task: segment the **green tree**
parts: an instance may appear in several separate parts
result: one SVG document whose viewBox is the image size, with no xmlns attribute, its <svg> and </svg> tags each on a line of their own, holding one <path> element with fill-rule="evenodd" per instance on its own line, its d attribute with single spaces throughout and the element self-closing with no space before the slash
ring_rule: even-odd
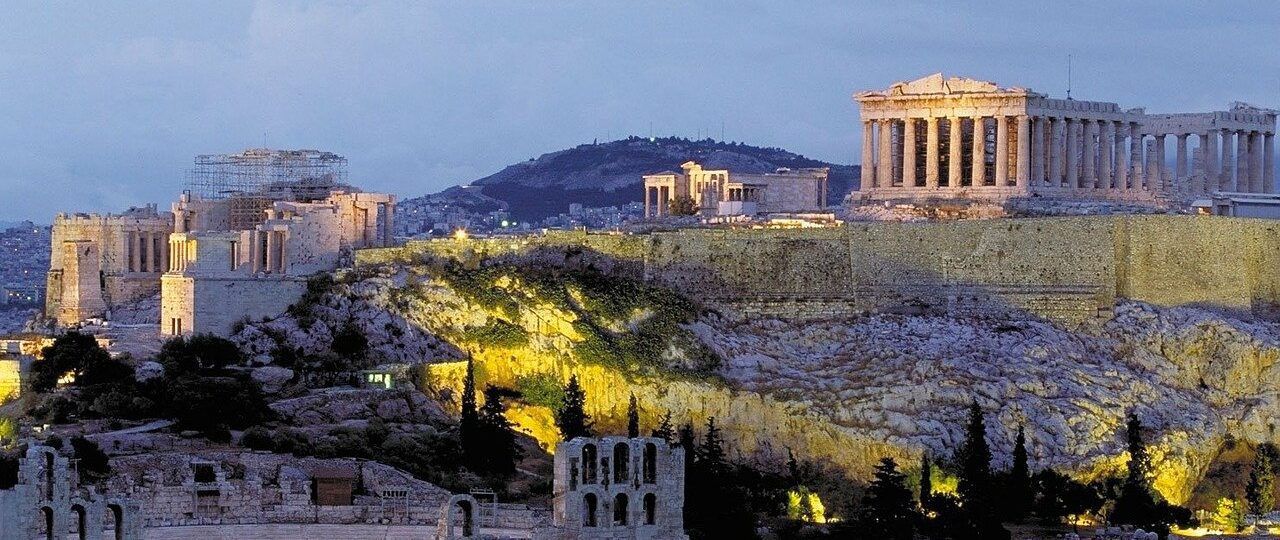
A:
<svg viewBox="0 0 1280 540">
<path fill-rule="evenodd" d="M 1274 487 L 1275 477 L 1269 452 L 1260 451 L 1256 453 L 1255 458 L 1246 488 L 1246 496 L 1249 512 L 1255 515 L 1263 515 L 1270 512 L 1275 508 Z"/>
<path fill-rule="evenodd" d="M 689 216 L 696 215 L 698 210 L 697 205 L 691 196 L 675 196 L 670 202 L 669 211 L 672 216 Z"/>
<path fill-rule="evenodd" d="M 565 387 L 564 405 L 556 417 L 556 423 L 561 433 L 562 440 L 567 441 L 577 437 L 588 437 L 592 436 L 590 417 L 585 413 L 586 396 L 578 381 L 577 376 L 573 375 Z"/>
<path fill-rule="evenodd" d="M 628 438 L 636 438 L 640 436 L 639 417 L 637 400 L 633 392 L 630 397 L 627 416 L 628 421 L 627 424 Z"/>
<path fill-rule="evenodd" d="M 507 477 L 515 472 L 517 463 L 524 453 L 517 443 L 516 434 L 510 422 L 505 416 L 504 398 L 517 396 L 513 391 L 490 385 L 484 390 L 485 402 L 479 413 L 479 421 L 480 443 L 474 456 L 468 454 L 478 471 L 501 477 Z"/>
<path fill-rule="evenodd" d="M 1023 426 L 1019 426 L 1013 451 L 1013 463 L 1009 473 L 1006 478 L 1006 486 L 1007 504 L 1001 506 L 1005 509 L 1005 517 L 1010 521 L 1020 523 L 1025 519 L 1029 511 L 1033 493 L 1028 463 L 1028 456 L 1025 444 L 1025 438 Z"/>
<path fill-rule="evenodd" d="M 703 472 L 713 477 L 726 473 L 728 465 L 719 428 L 715 424 L 715 417 L 708 417 L 707 430 L 702 442 L 697 451 L 697 462 Z"/>
<path fill-rule="evenodd" d="M 461 414 L 459 426 L 459 442 L 465 455 L 471 455 L 479 451 L 480 434 L 479 429 L 479 416 L 476 399 L 474 365 L 474 361 L 468 358 L 461 400 Z"/>
<path fill-rule="evenodd" d="M 1059 523 L 1069 518 L 1075 528 L 1076 518 L 1099 511 L 1104 499 L 1095 487 L 1081 483 L 1051 469 L 1046 469 L 1035 474 L 1032 478 L 1033 491 L 1036 495 L 1031 508 L 1037 518 L 1043 523 L 1052 524 Z"/>
<path fill-rule="evenodd" d="M 1240 501 L 1224 497 L 1219 499 L 1213 518 L 1214 523 L 1221 527 L 1224 531 L 1232 533 L 1238 533 L 1242 531 L 1245 525 L 1245 506 Z"/>
<path fill-rule="evenodd" d="M 76 386 L 83 386 L 122 379 L 126 372 L 127 366 L 121 366 L 104 350 L 100 347 L 93 336 L 75 331 L 70 331 L 55 339 L 52 344 L 42 350 L 42 360 L 32 363 L 31 370 L 30 388 L 33 392 L 42 393 L 53 389 L 64 374 L 73 374 Z M 133 372 L 127 369 L 127 375 Z"/>
<path fill-rule="evenodd" d="M 676 435 L 671 422 L 671 415 L 670 411 L 667 411 L 660 422 L 659 427 L 652 431 L 652 436 L 655 437 L 661 438 L 669 444 L 675 442 L 675 437 Z"/>
<path fill-rule="evenodd" d="M 881 538 L 897 540 L 911 540 L 919 520 L 911 494 L 906 485 L 905 475 L 898 471 L 896 463 L 892 458 L 885 457 L 875 467 L 874 478 L 868 488 L 863 503 L 864 510 L 863 523 L 869 538 Z"/>
<path fill-rule="evenodd" d="M 1150 480 L 1151 463 L 1142 436 L 1142 425 L 1136 414 L 1130 413 L 1126 422 L 1126 438 L 1129 457 L 1126 476 L 1123 482 L 1110 517 L 1114 523 L 1131 525 L 1155 532 L 1162 538 L 1168 538 L 1171 525 L 1185 526 L 1195 522 L 1190 510 L 1169 503 L 1153 491 Z"/>
<path fill-rule="evenodd" d="M 933 492 L 932 487 L 932 468 L 927 453 L 922 453 L 921 460 L 921 467 L 919 489 L 919 504 L 922 509 L 930 509 L 930 503 Z"/>
<path fill-rule="evenodd" d="M 1011 534 L 1002 528 L 996 515 L 992 498 L 991 451 L 986 439 L 984 414 L 975 399 L 970 406 L 965 439 L 957 457 L 960 469 L 957 490 L 961 508 L 969 521 L 973 535 L 980 538 L 1008 538 Z"/>
<path fill-rule="evenodd" d="M 155 360 L 165 367 L 166 376 L 175 376 L 185 373 L 195 373 L 201 371 L 217 371 L 227 366 L 240 364 L 243 360 L 242 354 L 234 342 L 211 334 L 196 334 L 188 337 L 178 336 L 170 339 L 163 344 Z"/>
</svg>

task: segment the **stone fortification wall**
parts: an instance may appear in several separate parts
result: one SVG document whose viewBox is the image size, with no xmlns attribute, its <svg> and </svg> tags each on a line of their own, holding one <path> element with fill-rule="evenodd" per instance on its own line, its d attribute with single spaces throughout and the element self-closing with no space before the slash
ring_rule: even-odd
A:
<svg viewBox="0 0 1280 540">
<path fill-rule="evenodd" d="M 306 289 L 306 278 L 287 276 L 246 279 L 209 277 L 194 278 L 176 274 L 167 274 L 162 278 L 164 285 L 161 297 L 161 333 L 168 335 L 187 333 L 212 333 L 218 335 L 230 335 L 235 324 L 242 320 L 257 320 L 282 313 L 292 304 L 298 300 Z"/>
<path fill-rule="evenodd" d="M 639 235 L 615 235 L 560 232 L 522 238 L 415 241 L 402 248 L 358 251 L 360 265 L 435 256 L 476 263 L 483 259 L 513 259 L 563 265 L 587 265 L 661 284 L 744 315 L 783 315 L 795 318 L 823 318 L 867 311 L 958 314 L 1021 311 L 1072 324 L 1109 314 L 1118 296 L 1165 306 L 1202 304 L 1271 314 L 1280 303 L 1280 223 L 1264 220 L 1195 216 L 1152 215 L 1148 216 L 1093 216 L 924 223 L 867 223 L 828 229 L 772 230 L 733 229 L 729 230 L 695 229 Z"/>
</svg>

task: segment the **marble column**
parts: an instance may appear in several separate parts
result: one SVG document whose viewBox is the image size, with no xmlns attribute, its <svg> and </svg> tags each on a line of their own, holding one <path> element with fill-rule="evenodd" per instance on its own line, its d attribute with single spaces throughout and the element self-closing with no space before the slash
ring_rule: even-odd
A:
<svg viewBox="0 0 1280 540">
<path fill-rule="evenodd" d="M 1255 131 L 1250 133 L 1250 167 L 1249 169 L 1251 190 L 1256 193 L 1265 193 L 1263 164 L 1264 163 L 1263 140 L 1262 132 Z"/>
<path fill-rule="evenodd" d="M 938 118 L 933 116 L 926 117 L 926 148 L 925 157 L 926 161 L 925 172 L 925 186 L 934 190 L 939 186 L 939 147 Z"/>
<path fill-rule="evenodd" d="M 1212 192 L 1220 189 L 1220 185 L 1221 169 L 1219 163 L 1218 134 L 1217 130 L 1208 130 L 1200 135 L 1201 139 L 1201 144 L 1204 149 L 1205 167 L 1205 192 Z"/>
<path fill-rule="evenodd" d="M 1155 147 L 1154 174 L 1155 181 L 1153 184 L 1156 189 L 1167 189 L 1168 187 L 1165 182 L 1164 168 L 1166 165 L 1166 135 L 1162 134 L 1155 135 Z"/>
<path fill-rule="evenodd" d="M 644 216 L 646 219 L 651 217 L 651 193 L 652 187 L 646 186 L 644 190 Z M 869 186 L 866 181 L 866 173 L 868 166 L 865 159 L 862 166 L 863 175 L 863 179 L 860 186 L 861 190 L 867 190 Z M 864 147 L 864 157 L 865 155 L 865 145 Z"/>
<path fill-rule="evenodd" d="M 1064 158 L 1066 142 L 1066 126 L 1064 118 L 1053 118 L 1051 128 L 1050 151 L 1050 174 L 1049 185 L 1052 187 L 1063 187 L 1064 163 Z"/>
<path fill-rule="evenodd" d="M 1034 117 L 1032 120 L 1030 181 L 1033 186 L 1043 186 L 1046 182 L 1046 146 L 1045 141 L 1046 135 L 1045 124 L 1047 117 Z"/>
<path fill-rule="evenodd" d="M 262 234 L 265 235 L 266 247 L 266 258 L 264 271 L 268 273 L 272 273 L 278 264 L 277 259 L 277 241 L 275 231 L 263 231 Z"/>
<path fill-rule="evenodd" d="M 892 141 L 891 128 L 892 122 L 887 120 L 882 120 L 878 122 L 879 124 L 879 136 L 877 142 L 879 157 L 877 161 L 876 168 L 878 187 L 883 188 L 887 188 L 892 187 Z"/>
<path fill-rule="evenodd" d="M 1221 172 L 1220 189 L 1227 191 L 1238 191 L 1234 178 L 1235 164 L 1235 151 L 1234 147 L 1235 143 L 1234 132 L 1223 128 L 1221 135 Z"/>
<path fill-rule="evenodd" d="M 863 191 L 871 191 L 873 187 L 875 179 L 874 153 L 874 134 L 875 120 L 863 120 L 863 138 L 862 143 L 861 166 L 860 189 Z M 646 217 L 648 217 L 648 192 L 646 189 Z"/>
<path fill-rule="evenodd" d="M 1236 140 L 1236 184 L 1239 191 L 1246 192 L 1252 192 L 1249 181 L 1250 173 L 1249 143 L 1250 135 L 1248 131 L 1237 131 Z"/>
<path fill-rule="evenodd" d="M 1175 175 L 1171 189 L 1178 191 L 1186 191 L 1188 177 L 1187 175 L 1188 139 L 1188 134 L 1176 134 Z"/>
<path fill-rule="evenodd" d="M 161 265 L 160 268 L 167 271 L 171 267 L 170 254 L 170 243 L 167 236 L 163 235 L 160 242 L 160 261 Z"/>
<path fill-rule="evenodd" d="M 973 116 L 973 121 L 972 138 L 971 187 L 976 188 L 985 185 L 985 139 L 986 133 L 985 118 L 981 116 Z"/>
<path fill-rule="evenodd" d="M 1030 117 L 1020 114 L 1017 118 L 1017 140 L 1015 182 L 1020 191 L 1026 191 L 1031 177 L 1030 162 L 1032 155 L 1031 145 L 1032 137 L 1030 126 Z"/>
<path fill-rule="evenodd" d="M 1115 144 L 1114 143 L 1114 123 L 1110 121 L 1097 121 L 1099 132 L 1099 187 L 1108 190 L 1117 187 L 1113 178 L 1112 156 Z"/>
<path fill-rule="evenodd" d="M 902 186 L 905 188 L 916 187 L 916 156 L 917 148 L 915 142 L 915 135 L 916 119 L 912 118 L 905 118 L 903 122 L 902 167 Z"/>
<path fill-rule="evenodd" d="M 1008 117 L 1003 114 L 996 116 L 996 141 L 994 171 L 995 177 L 994 183 L 998 187 L 1004 187 L 1008 185 L 1008 164 L 1009 158 L 1008 131 Z"/>
<path fill-rule="evenodd" d="M 1073 189 L 1081 187 L 1080 182 L 1080 173 L 1078 161 L 1080 124 L 1080 120 L 1069 118 L 1066 121 L 1066 133 L 1067 137 L 1066 144 L 1066 186 Z"/>
<path fill-rule="evenodd" d="M 1083 122 L 1083 135 L 1084 149 L 1081 157 L 1083 170 L 1082 187 L 1087 188 L 1098 188 L 1098 179 L 1096 166 L 1098 145 L 1097 144 L 1097 133 L 1098 123 L 1096 120 L 1086 119 Z"/>
<path fill-rule="evenodd" d="M 130 231 L 127 236 L 127 241 L 129 245 L 129 254 L 128 271 L 133 272 L 141 271 L 140 234 L 138 231 Z"/>
<path fill-rule="evenodd" d="M 1263 184 L 1264 192 L 1269 193 L 1276 193 L 1275 178 L 1275 172 L 1276 168 L 1275 161 L 1275 133 L 1266 133 L 1263 138 Z"/>
<path fill-rule="evenodd" d="M 948 188 L 955 191 L 961 187 L 963 166 L 962 153 L 963 147 L 962 132 L 962 118 L 953 116 L 948 118 L 949 130 L 949 145 Z"/>
<path fill-rule="evenodd" d="M 1140 132 L 1140 125 L 1136 123 L 1129 123 L 1130 136 L 1129 141 L 1130 146 L 1129 157 L 1129 162 L 1131 171 L 1130 178 L 1132 189 L 1143 189 L 1146 187 L 1144 170 L 1143 165 L 1143 137 Z"/>
<path fill-rule="evenodd" d="M 1128 172 L 1126 142 L 1127 131 L 1123 122 L 1114 122 L 1111 127 L 1114 137 L 1113 146 L 1113 165 L 1115 181 L 1114 187 L 1121 190 L 1128 189 Z"/>
</svg>

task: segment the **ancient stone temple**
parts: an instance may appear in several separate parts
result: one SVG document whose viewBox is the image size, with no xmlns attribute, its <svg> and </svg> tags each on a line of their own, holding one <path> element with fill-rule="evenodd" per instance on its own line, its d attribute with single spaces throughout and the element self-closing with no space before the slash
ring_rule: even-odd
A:
<svg viewBox="0 0 1280 540">
<path fill-rule="evenodd" d="M 827 206 L 828 168 L 779 169 L 771 173 L 754 173 L 732 172 L 726 169 L 705 169 L 693 160 L 681 165 L 682 172 L 667 171 L 644 176 L 645 199 L 645 218 L 672 216 L 672 206 L 678 199 L 687 198 L 692 202 L 692 210 L 699 216 L 743 215 L 816 212 L 822 211 Z"/>
<path fill-rule="evenodd" d="M 1140 108 L 1123 109 L 1115 103 L 1052 98 L 1022 87 L 999 87 L 994 83 L 934 74 L 914 81 L 897 83 L 884 90 L 860 92 L 854 96 L 861 109 L 863 143 L 860 200 L 984 199 L 999 200 L 1022 197 L 1057 197 L 1071 199 L 1153 202 L 1160 200 L 1186 200 L 1217 191 L 1264 193 L 1274 192 L 1274 140 L 1277 111 L 1234 102 L 1224 111 L 1181 114 L 1149 114 Z"/>
<path fill-rule="evenodd" d="M 18 483 L 11 489 L 0 491 L 0 540 L 62 539 L 70 536 L 84 540 L 140 540 L 142 536 L 137 505 L 123 498 L 104 496 L 91 487 L 79 485 L 75 468 L 70 466 L 71 461 L 48 446 L 31 445 L 19 463 Z"/>
</svg>

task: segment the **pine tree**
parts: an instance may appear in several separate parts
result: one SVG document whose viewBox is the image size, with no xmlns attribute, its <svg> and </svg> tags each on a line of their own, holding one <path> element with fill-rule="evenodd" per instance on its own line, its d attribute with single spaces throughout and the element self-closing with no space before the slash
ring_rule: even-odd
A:
<svg viewBox="0 0 1280 540">
<path fill-rule="evenodd" d="M 652 436 L 660 438 L 664 440 L 669 444 L 675 442 L 675 432 L 671 422 L 671 414 L 668 410 L 663 417 L 658 428 L 652 432 Z"/>
<path fill-rule="evenodd" d="M 1269 453 L 1260 451 L 1256 453 L 1255 458 L 1246 488 L 1246 499 L 1248 503 L 1248 509 L 1251 514 L 1260 516 L 1269 513 L 1275 508 L 1274 487 L 1275 478 Z"/>
<path fill-rule="evenodd" d="M 1126 423 L 1127 448 L 1130 458 L 1127 465 L 1126 488 L 1132 486 L 1136 489 L 1147 491 L 1150 489 L 1149 478 L 1151 470 L 1150 458 L 1147 452 L 1141 434 L 1141 421 L 1131 412 Z"/>
<path fill-rule="evenodd" d="M 707 431 L 697 452 L 698 456 L 697 463 L 704 473 L 714 478 L 725 473 L 728 467 L 719 428 L 715 427 L 715 417 L 708 417 Z"/>
<path fill-rule="evenodd" d="M 896 463 L 892 458 L 885 457 L 875 467 L 874 479 L 868 488 L 864 501 L 864 522 L 868 529 L 869 538 L 883 538 L 897 540 L 909 540 L 913 538 L 913 532 L 920 516 L 915 510 L 911 494 L 905 483 L 905 475 L 898 471 Z"/>
<path fill-rule="evenodd" d="M 921 508 L 926 510 L 930 508 L 932 492 L 932 481 L 931 476 L 932 472 L 932 468 L 927 454 L 922 453 L 921 460 L 921 475 L 920 482 L 919 503 Z"/>
<path fill-rule="evenodd" d="M 479 417 L 476 402 L 474 364 L 472 360 L 468 358 L 461 402 L 461 417 L 459 427 L 460 444 L 464 454 L 471 454 L 479 448 Z"/>
<path fill-rule="evenodd" d="M 1007 516 L 1013 522 L 1022 522 L 1026 517 L 1030 508 L 1029 504 L 1032 498 L 1031 483 L 1025 439 L 1024 428 L 1019 426 L 1013 451 L 1013 464 L 1007 479 L 1008 485 L 1009 504 L 1005 505 Z"/>
<path fill-rule="evenodd" d="M 970 406 L 965 440 L 959 454 L 960 473 L 957 490 L 962 504 L 968 512 L 983 515 L 989 509 L 990 483 L 991 474 L 990 469 L 991 453 L 985 438 L 985 423 L 982 411 L 975 399 Z"/>
<path fill-rule="evenodd" d="M 523 455 L 523 450 L 517 445 L 516 435 L 511 423 L 505 416 L 505 406 L 502 398 L 516 396 L 514 391 L 489 385 L 484 391 L 485 402 L 480 410 L 479 421 L 480 445 L 472 459 L 480 472 L 501 476 L 509 476 L 515 472 L 517 462 Z"/>
<path fill-rule="evenodd" d="M 561 433 L 562 440 L 567 441 L 577 437 L 591 437 L 591 422 L 585 411 L 586 396 L 579 383 L 577 377 L 573 375 L 564 390 L 564 399 L 562 408 L 557 414 L 556 423 Z"/>
<path fill-rule="evenodd" d="M 1142 425 L 1135 414 L 1129 413 L 1126 425 L 1127 448 L 1129 454 L 1128 471 L 1110 516 L 1114 523 L 1131 525 L 1158 533 L 1163 538 L 1168 536 L 1171 524 L 1183 525 L 1192 521 L 1191 512 L 1184 508 L 1170 504 L 1152 490 L 1150 479 L 1151 463 L 1141 433 Z"/>
<path fill-rule="evenodd" d="M 639 419 L 638 406 L 636 398 L 634 394 L 631 394 L 628 409 L 628 420 L 627 429 L 629 438 L 636 438 L 640 436 Z"/>
</svg>

